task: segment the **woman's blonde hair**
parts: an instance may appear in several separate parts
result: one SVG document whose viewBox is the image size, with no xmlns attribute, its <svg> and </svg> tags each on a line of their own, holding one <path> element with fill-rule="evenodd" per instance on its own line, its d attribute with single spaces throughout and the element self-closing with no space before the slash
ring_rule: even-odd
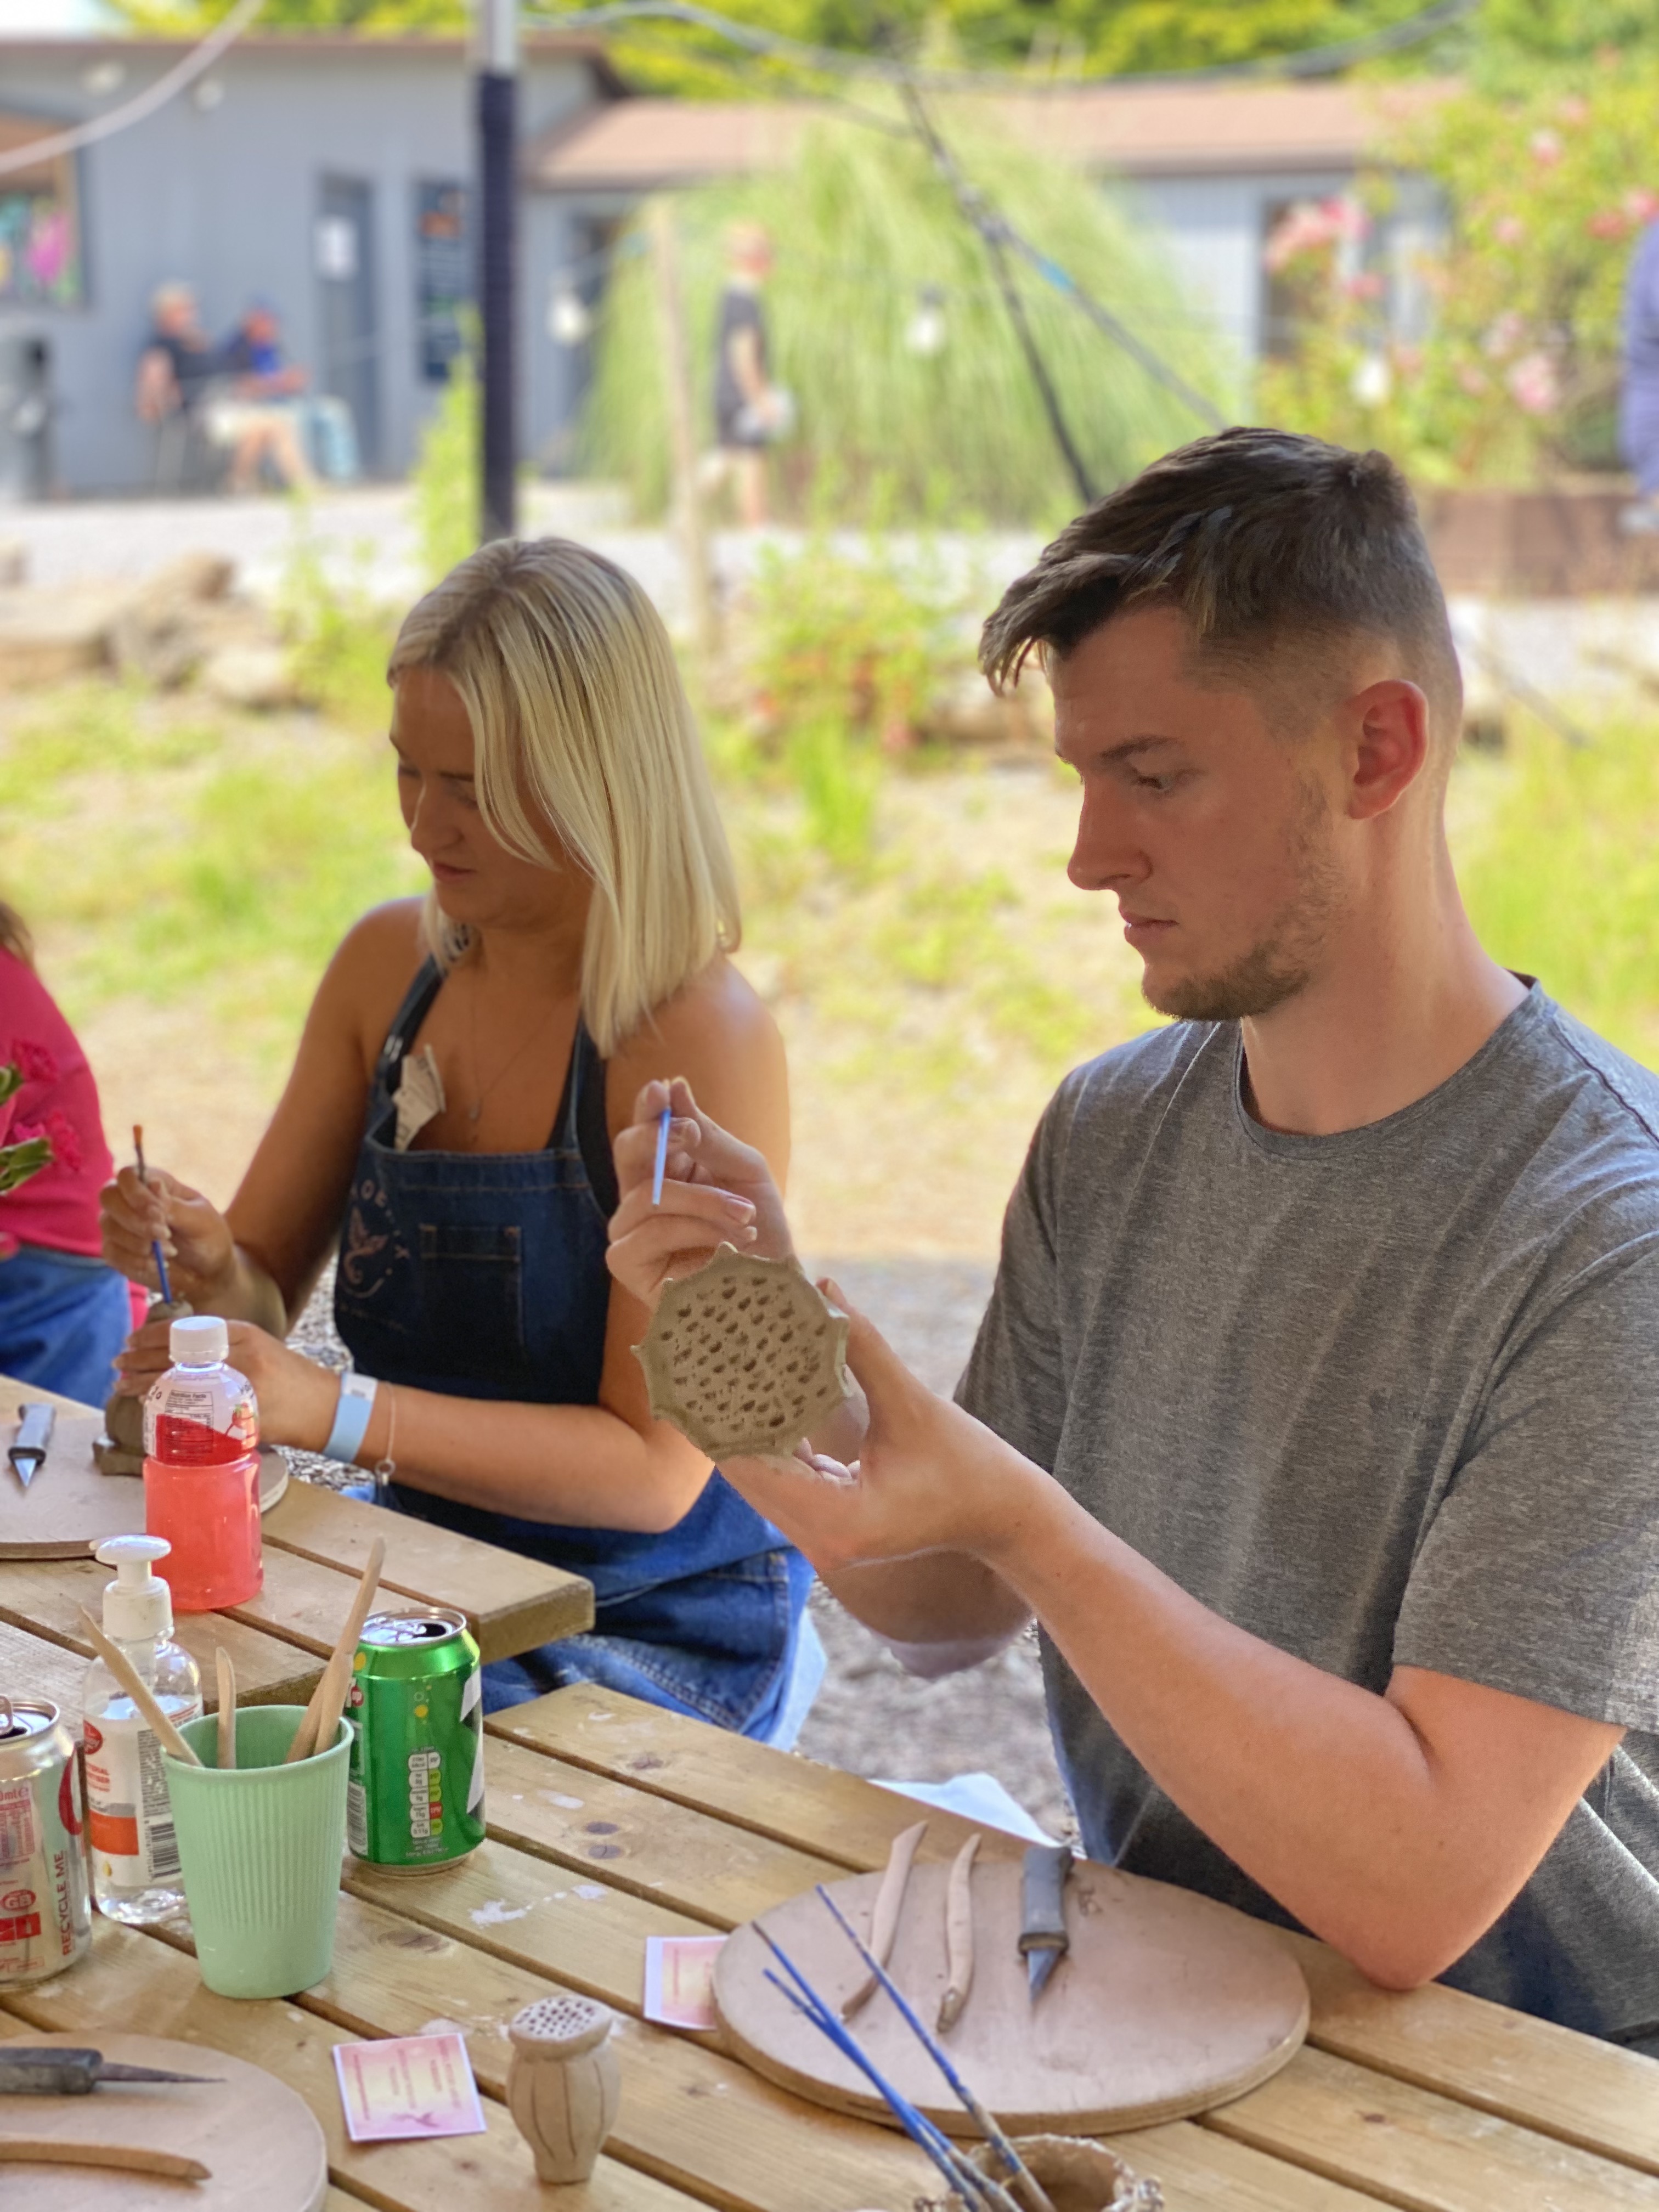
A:
<svg viewBox="0 0 1659 2212">
<path fill-rule="evenodd" d="M 3 900 L 0 900 L 0 948 L 11 953 L 27 966 L 33 967 L 34 956 L 32 935 L 20 914 Z"/>
<path fill-rule="evenodd" d="M 472 727 L 479 811 L 496 840 L 520 858 L 552 866 L 568 856 L 592 882 L 580 982 L 583 1020 L 604 1056 L 741 935 L 734 872 L 693 717 L 663 622 L 640 586 L 615 563 L 568 539 L 492 542 L 463 562 L 415 606 L 402 625 L 387 671 L 390 683 L 416 667 L 441 672 L 462 697 Z M 429 893 L 423 923 L 434 956 L 446 970 L 467 951 L 470 933 L 447 919 Z M 563 852 L 550 848 L 550 826 Z"/>
</svg>

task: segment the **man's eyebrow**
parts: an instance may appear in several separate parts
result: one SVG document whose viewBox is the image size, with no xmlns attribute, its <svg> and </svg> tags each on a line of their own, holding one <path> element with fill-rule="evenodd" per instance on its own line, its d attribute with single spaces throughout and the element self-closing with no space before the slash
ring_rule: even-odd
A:
<svg viewBox="0 0 1659 2212">
<path fill-rule="evenodd" d="M 1092 760 L 1113 762 L 1127 760 L 1138 754 L 1159 749 L 1176 747 L 1178 740 L 1164 736 L 1149 734 L 1129 738 L 1115 745 L 1097 749 L 1084 749 L 1085 757 Z"/>
</svg>

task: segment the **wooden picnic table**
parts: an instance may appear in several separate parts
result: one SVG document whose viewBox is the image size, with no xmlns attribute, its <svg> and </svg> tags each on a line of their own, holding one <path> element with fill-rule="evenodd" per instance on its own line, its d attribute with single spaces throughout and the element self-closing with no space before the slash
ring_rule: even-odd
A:
<svg viewBox="0 0 1659 2212">
<path fill-rule="evenodd" d="M 457 2212 L 457 2208 L 580 2212 L 903 2212 L 935 2191 L 933 2172 L 902 2139 L 872 2123 L 834 2115 L 767 2082 L 722 2052 L 717 2038 L 657 2029 L 641 2020 L 646 1937 L 724 1930 L 817 1881 L 877 1867 L 916 1807 L 874 1785 L 617 1695 L 581 1686 L 493 1716 L 486 1726 L 488 1841 L 458 1867 L 411 1880 L 346 1863 L 333 1972 L 293 2002 L 238 2002 L 206 1993 L 178 1929 L 141 1932 L 98 1920 L 92 1957 L 46 1984 L 0 1997 L 0 2037 L 45 2027 L 85 2036 L 132 2025 L 258 2062 L 306 2097 L 328 2139 L 333 2212 Z M 1405 1996 L 1376 1991 L 1324 1946 L 1287 1936 L 1313 1990 L 1310 2043 L 1273 2080 L 1212 2113 L 1115 2138 L 1133 2166 L 1161 2179 L 1172 2212 L 1610 2212 L 1659 2211 L 1659 2068 L 1649 2060 L 1435 1985 Z M 606 2152 L 586 2188 L 544 2191 L 503 2103 L 507 2019 L 527 2001 L 574 1989 L 615 2007 L 623 2094 Z M 487 2133 L 433 2142 L 353 2146 L 345 2139 L 330 2047 L 343 2039 L 408 2034 L 439 2023 L 465 2030 L 484 2100 Z M 923 1856 L 948 1856 L 968 1831 L 953 1815 L 931 1812 Z M 1019 1840 L 992 1832 L 988 1853 L 1017 1855 Z M 30 1681 L 7 1653 L 6 1685 Z"/>
<path fill-rule="evenodd" d="M 257 1599 L 222 1613 L 178 1615 L 174 1638 L 197 1658 L 210 1711 L 216 1701 L 214 1646 L 222 1644 L 234 1661 L 241 1703 L 305 1703 L 343 1626 L 368 1551 L 378 1535 L 388 1547 L 380 1589 L 394 1608 L 403 1600 L 463 1611 L 486 1662 L 519 1654 L 591 1627 L 594 1618 L 592 1585 L 586 1577 L 306 1482 L 291 1480 L 281 1500 L 262 1518 L 264 1586 Z M 89 1557 L 83 1560 L 0 1560 L 0 1688 L 9 1687 L 27 1656 L 34 1668 L 33 1688 L 77 1716 L 89 1646 L 78 1613 L 83 1605 L 96 1619 L 111 1571 Z M 91 1411 L 76 1401 L 0 1375 L 0 1406 L 10 1411 L 23 1397 L 47 1401 L 74 1413 Z M 57 1648 L 49 1659 L 30 1646 L 33 1638 Z"/>
</svg>

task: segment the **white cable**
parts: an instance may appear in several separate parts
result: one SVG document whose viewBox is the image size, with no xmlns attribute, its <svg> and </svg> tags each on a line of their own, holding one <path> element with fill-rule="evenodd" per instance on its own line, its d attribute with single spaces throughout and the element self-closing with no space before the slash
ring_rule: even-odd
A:
<svg viewBox="0 0 1659 2212">
<path fill-rule="evenodd" d="M 22 170 L 110 137 L 146 118 L 205 72 L 246 28 L 266 4 L 266 0 L 238 0 L 238 4 L 189 54 L 143 92 L 104 116 L 0 155 L 0 176 Z"/>
</svg>

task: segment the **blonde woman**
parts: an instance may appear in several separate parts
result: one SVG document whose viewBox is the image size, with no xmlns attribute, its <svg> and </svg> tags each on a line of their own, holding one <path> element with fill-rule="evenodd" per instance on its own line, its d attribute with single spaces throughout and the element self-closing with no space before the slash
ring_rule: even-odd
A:
<svg viewBox="0 0 1659 2212">
<path fill-rule="evenodd" d="M 266 1438 L 392 1472 L 387 1499 L 410 1513 L 583 1572 L 597 1587 L 596 1631 L 486 1670 L 492 1708 L 591 1679 L 776 1742 L 791 1735 L 823 1662 L 802 1616 L 811 1571 L 677 1432 L 652 1422 L 633 1345 L 647 1316 L 606 1273 L 606 1221 L 616 1203 L 611 1146 L 645 1083 L 683 1073 L 783 1176 L 789 1150 L 786 1071 L 775 1024 L 726 958 L 739 934 L 732 872 L 690 713 L 662 623 L 637 584 L 609 562 L 569 542 L 492 543 L 463 563 L 409 614 L 392 652 L 391 738 L 404 821 L 433 880 L 428 897 L 377 908 L 351 930 L 321 982 L 283 1101 L 228 1213 L 155 1170 L 153 1194 L 126 1173 L 105 1194 L 105 1250 L 118 1267 L 145 1274 L 149 1239 L 161 1235 L 179 1294 L 232 1319 L 232 1358 L 256 1384 Z M 283 1341 L 337 1246 L 336 1319 L 357 1370 L 351 1387 Z M 136 1338 L 124 1371 L 140 1389 L 166 1358 L 158 1328 Z M 732 1207 L 732 1241 L 751 1239 L 751 1208 Z"/>
</svg>

